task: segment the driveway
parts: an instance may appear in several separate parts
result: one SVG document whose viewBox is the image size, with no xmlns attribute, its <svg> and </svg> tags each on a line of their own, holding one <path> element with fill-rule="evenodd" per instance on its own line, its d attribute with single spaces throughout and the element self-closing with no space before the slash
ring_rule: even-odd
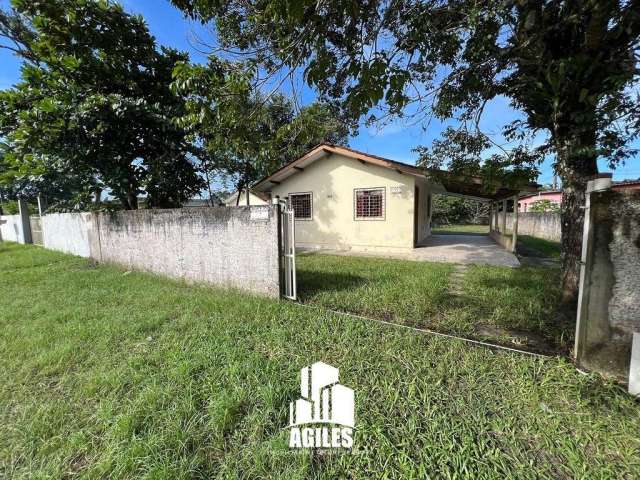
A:
<svg viewBox="0 0 640 480">
<path fill-rule="evenodd" d="M 421 246 L 414 249 L 408 256 L 415 260 L 467 264 L 484 264 L 511 267 L 519 267 L 520 263 L 517 257 L 497 244 L 487 235 L 464 235 L 448 234 L 446 235 L 433 235 Z"/>
<path fill-rule="evenodd" d="M 362 252 L 354 251 L 321 249 L 317 253 L 336 255 L 381 257 L 386 258 L 394 258 L 417 261 L 440 262 L 462 264 L 484 264 L 497 266 L 514 267 L 521 266 L 518 258 L 495 243 L 488 235 L 476 234 L 463 235 L 451 234 L 444 235 L 432 235 L 427 242 L 407 253 Z"/>
</svg>

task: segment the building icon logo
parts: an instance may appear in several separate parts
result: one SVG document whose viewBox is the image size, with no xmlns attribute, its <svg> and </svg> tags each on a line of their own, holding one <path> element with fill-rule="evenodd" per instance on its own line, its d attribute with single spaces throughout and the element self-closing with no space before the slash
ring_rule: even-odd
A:
<svg viewBox="0 0 640 480">
<path fill-rule="evenodd" d="M 301 398 L 290 404 L 290 448 L 351 448 L 353 444 L 354 412 L 354 390 L 338 383 L 339 377 L 338 369 L 322 362 L 317 362 L 301 369 Z"/>
</svg>

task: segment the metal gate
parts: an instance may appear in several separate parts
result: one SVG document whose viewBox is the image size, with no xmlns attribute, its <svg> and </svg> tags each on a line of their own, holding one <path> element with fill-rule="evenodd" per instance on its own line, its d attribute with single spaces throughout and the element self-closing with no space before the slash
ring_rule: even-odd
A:
<svg viewBox="0 0 640 480">
<path fill-rule="evenodd" d="M 280 244 L 282 264 L 282 297 L 292 300 L 297 300 L 297 286 L 296 273 L 295 250 L 295 228 L 294 213 L 292 207 L 286 202 L 279 202 L 280 220 L 280 236 L 281 240 Z"/>
</svg>

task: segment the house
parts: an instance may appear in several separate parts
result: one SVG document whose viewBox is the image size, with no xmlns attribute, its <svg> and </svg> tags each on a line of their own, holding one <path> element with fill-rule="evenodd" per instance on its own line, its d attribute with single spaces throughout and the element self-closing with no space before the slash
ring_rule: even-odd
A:
<svg viewBox="0 0 640 480">
<path fill-rule="evenodd" d="M 532 204 L 544 200 L 548 200 L 554 203 L 560 204 L 562 200 L 562 190 L 548 190 L 546 191 L 542 191 L 532 194 L 524 195 L 519 199 L 518 204 L 519 212 L 526 212 L 530 211 Z"/>
<path fill-rule="evenodd" d="M 547 190 L 521 196 L 519 200 L 519 212 L 527 212 L 531 210 L 531 205 L 538 201 L 547 200 L 560 205 L 562 201 L 562 190 Z M 636 180 L 625 180 L 612 182 L 612 189 L 617 191 L 626 190 L 640 190 L 640 179 Z M 611 176 L 611 174 L 604 173 L 599 176 Z"/>
<path fill-rule="evenodd" d="M 239 192 L 237 191 L 232 193 L 223 200 L 224 205 L 229 206 L 247 206 L 246 189 Z M 250 188 L 249 193 L 249 205 L 253 206 L 256 205 L 267 205 L 270 199 L 267 195 L 262 192 L 256 191 Z"/>
<path fill-rule="evenodd" d="M 221 206 L 222 204 L 221 200 L 212 192 L 210 198 L 192 198 L 186 201 L 183 205 L 183 207 L 190 207 L 188 208 L 197 207 L 202 207 Z"/>
<path fill-rule="evenodd" d="M 296 246 L 302 249 L 317 249 L 394 252 L 408 251 L 424 242 L 431 234 L 432 198 L 434 194 L 449 193 L 480 198 L 486 202 L 512 198 L 520 192 L 501 188 L 483 197 L 480 179 L 463 180 L 452 177 L 443 182 L 442 178 L 436 180 L 421 168 L 333 144 L 322 144 L 257 183 L 252 190 L 274 198 L 287 199 L 294 211 L 296 222 Z"/>
</svg>

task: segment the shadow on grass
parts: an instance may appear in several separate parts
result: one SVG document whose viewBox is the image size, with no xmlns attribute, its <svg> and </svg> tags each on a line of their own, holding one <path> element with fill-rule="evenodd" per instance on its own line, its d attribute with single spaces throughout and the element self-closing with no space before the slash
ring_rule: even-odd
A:
<svg viewBox="0 0 640 480">
<path fill-rule="evenodd" d="M 365 283 L 366 279 L 358 275 L 333 272 L 328 272 L 316 271 L 298 267 L 297 270 L 297 277 L 299 288 L 298 292 L 302 300 L 303 299 L 314 296 L 323 292 L 336 292 L 353 289 Z"/>
<path fill-rule="evenodd" d="M 566 353 L 570 347 L 574 332 L 574 326 L 561 322 L 556 313 L 560 282 L 559 269 L 527 267 L 513 268 L 471 264 L 452 276 L 453 265 L 380 259 L 315 255 L 299 258 L 298 273 L 300 300 L 327 308 L 395 323 L 442 332 L 547 354 Z"/>
</svg>

